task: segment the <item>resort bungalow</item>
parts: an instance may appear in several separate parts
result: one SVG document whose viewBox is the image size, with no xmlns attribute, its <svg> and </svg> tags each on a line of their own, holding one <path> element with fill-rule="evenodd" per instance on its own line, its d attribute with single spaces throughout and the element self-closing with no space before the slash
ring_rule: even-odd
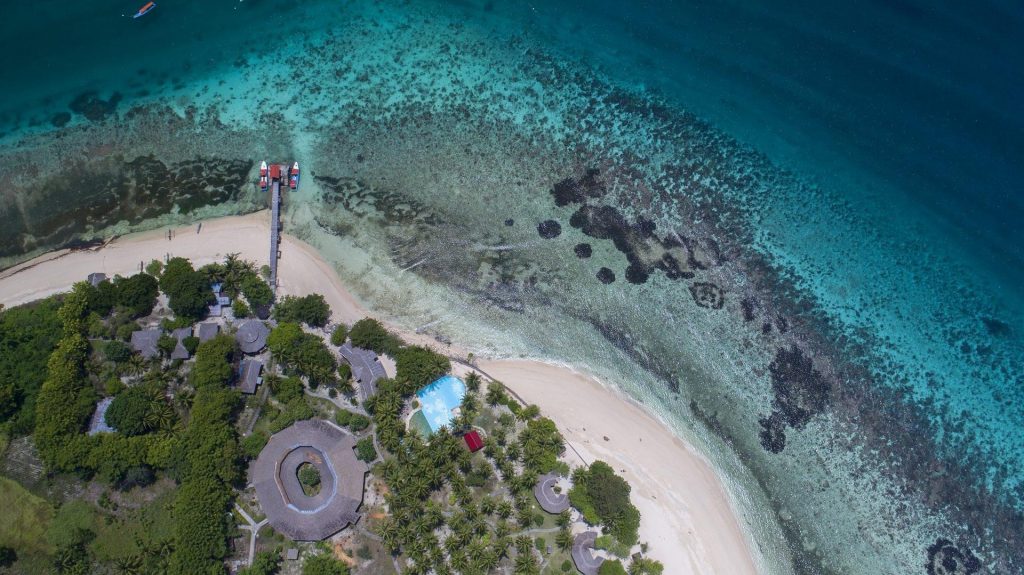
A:
<svg viewBox="0 0 1024 575">
<path fill-rule="evenodd" d="M 256 354 L 263 350 L 266 346 L 269 330 L 263 322 L 258 320 L 249 320 L 240 325 L 235 335 L 236 340 L 238 343 L 242 352 L 248 354 Z"/>
<path fill-rule="evenodd" d="M 151 359 L 159 356 L 158 342 L 163 332 L 157 328 L 151 328 L 149 329 L 133 331 L 129 345 L 145 359 Z"/>
<path fill-rule="evenodd" d="M 345 342 L 339 349 L 342 356 L 351 367 L 353 377 L 360 386 L 361 395 L 363 402 L 370 396 L 376 394 L 376 381 L 386 376 L 386 373 L 376 354 L 372 351 L 352 346 L 350 342 Z"/>
<path fill-rule="evenodd" d="M 189 358 L 190 354 L 183 344 L 183 339 L 192 336 L 192 328 L 190 327 L 175 329 L 171 334 L 176 340 L 176 345 L 170 356 L 171 359 L 178 359 L 185 360 Z"/>
<path fill-rule="evenodd" d="M 201 343 L 215 337 L 219 332 L 219 325 L 212 323 L 199 323 L 196 327 L 195 334 Z"/>
<path fill-rule="evenodd" d="M 215 302 L 208 307 L 208 315 L 211 317 L 220 317 L 222 314 L 225 307 L 230 308 L 231 304 L 230 298 L 222 293 L 222 284 L 218 283 L 210 285 L 215 297 Z"/>
<path fill-rule="evenodd" d="M 254 394 L 258 385 L 262 383 L 262 379 L 261 374 L 264 366 L 262 361 L 255 359 L 243 359 L 239 365 L 239 387 L 242 392 L 248 394 Z"/>
</svg>

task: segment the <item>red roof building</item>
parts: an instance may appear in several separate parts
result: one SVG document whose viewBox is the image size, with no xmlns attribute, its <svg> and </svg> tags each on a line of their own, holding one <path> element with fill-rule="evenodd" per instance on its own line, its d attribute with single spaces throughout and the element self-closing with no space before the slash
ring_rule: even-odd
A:
<svg viewBox="0 0 1024 575">
<path fill-rule="evenodd" d="M 484 445 L 482 440 L 477 431 L 472 430 L 462 436 L 467 446 L 471 452 L 475 452 L 481 449 Z"/>
</svg>

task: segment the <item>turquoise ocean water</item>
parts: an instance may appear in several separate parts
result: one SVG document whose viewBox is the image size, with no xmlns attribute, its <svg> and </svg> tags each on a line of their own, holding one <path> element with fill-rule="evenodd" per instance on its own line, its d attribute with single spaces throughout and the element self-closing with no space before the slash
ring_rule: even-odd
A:
<svg viewBox="0 0 1024 575">
<path fill-rule="evenodd" d="M 539 357 L 584 368 L 643 403 L 709 456 L 725 477 L 766 573 L 941 573 L 1020 573 L 1024 546 L 1024 304 L 1022 247 L 1024 121 L 1018 101 L 1024 85 L 1024 11 L 1015 3 L 835 2 L 281 2 L 165 2 L 142 20 L 127 18 L 138 6 L 104 0 L 87 3 L 40 2 L 10 7 L 0 30 L 0 49 L 17 67 L 17 84 L 0 98 L 0 260 L 7 265 L 40 251 L 126 231 L 259 208 L 264 200 L 251 185 L 258 159 L 298 159 L 305 169 L 302 190 L 287 200 L 287 230 L 317 246 L 368 305 L 396 322 L 486 354 Z"/>
</svg>

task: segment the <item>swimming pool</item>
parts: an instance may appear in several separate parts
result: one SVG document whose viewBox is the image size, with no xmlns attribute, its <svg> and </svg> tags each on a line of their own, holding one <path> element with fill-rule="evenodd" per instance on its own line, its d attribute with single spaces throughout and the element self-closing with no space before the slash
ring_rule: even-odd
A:
<svg viewBox="0 0 1024 575">
<path fill-rule="evenodd" d="M 440 427 L 445 426 L 451 427 L 451 423 L 457 413 L 467 389 L 461 379 L 451 375 L 445 375 L 419 390 L 417 395 L 421 404 L 421 410 L 431 431 L 436 432 Z"/>
</svg>

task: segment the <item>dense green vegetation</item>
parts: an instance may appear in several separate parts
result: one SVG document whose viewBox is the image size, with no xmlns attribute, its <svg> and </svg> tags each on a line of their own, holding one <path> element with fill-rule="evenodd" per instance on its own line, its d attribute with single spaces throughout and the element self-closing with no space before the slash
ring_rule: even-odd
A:
<svg viewBox="0 0 1024 575">
<path fill-rule="evenodd" d="M 35 423 L 35 399 L 46 375 L 47 362 L 62 333 L 62 325 L 57 313 L 62 303 L 58 297 L 51 297 L 32 304 L 0 311 L 0 429 L 15 436 L 31 433 Z"/>
<path fill-rule="evenodd" d="M 174 504 L 175 544 L 170 563 L 171 573 L 182 574 L 224 573 L 222 561 L 228 552 L 227 540 L 231 527 L 228 512 L 232 505 L 234 494 L 232 486 L 242 478 L 242 455 L 233 421 L 240 404 L 238 393 L 228 388 L 232 372 L 230 360 L 234 352 L 233 341 L 229 336 L 219 336 L 200 345 L 196 357 L 196 367 L 202 364 L 206 367 L 200 375 L 193 374 L 192 382 L 196 389 L 188 426 L 183 433 L 175 454 L 175 469 L 181 483 Z"/>
<path fill-rule="evenodd" d="M 364 318 L 354 324 L 348 334 L 354 346 L 372 350 L 378 353 L 391 355 L 402 346 L 401 340 L 387 331 L 379 321 L 371 318 Z"/>
<path fill-rule="evenodd" d="M 159 281 L 159 289 L 169 297 L 169 306 L 176 316 L 193 320 L 200 320 L 206 316 L 208 306 L 214 302 L 214 297 L 210 287 L 210 280 L 208 274 L 194 270 L 191 264 L 187 259 L 176 257 L 169 260 L 165 266 Z"/>
<path fill-rule="evenodd" d="M 324 327 L 329 320 L 331 313 L 330 309 L 323 296 L 319 294 L 313 294 L 301 297 L 291 296 L 285 296 L 274 306 L 274 318 L 281 322 L 304 323 L 312 327 Z"/>
<path fill-rule="evenodd" d="M 410 395 L 451 370 L 450 360 L 445 356 L 425 347 L 415 346 L 401 347 L 394 352 L 397 371 L 395 379 L 399 382 L 405 394 Z"/>
<path fill-rule="evenodd" d="M 348 326 L 339 323 L 331 333 L 331 344 L 335 346 L 340 346 L 344 344 L 348 336 Z"/>
<path fill-rule="evenodd" d="M 268 337 L 268 346 L 274 356 L 275 360 L 287 369 L 307 376 L 312 387 L 335 384 L 337 364 L 333 355 L 320 337 L 303 331 L 298 323 L 282 323 L 273 329 Z"/>
<path fill-rule="evenodd" d="M 487 384 L 475 373 L 466 378 L 467 392 L 452 430 L 409 434 L 402 419 L 417 390 L 452 370 L 449 358 L 429 348 L 407 345 L 371 318 L 335 330 L 329 339 L 336 346 L 350 336 L 355 345 L 391 355 L 396 361 L 396 378 L 377 381 L 378 392 L 361 406 L 352 398 L 340 409 L 336 382 L 350 378 L 347 364 L 341 370 L 323 338 L 299 325 L 324 326 L 331 312 L 321 296 L 283 299 L 274 313 L 282 322 L 269 334 L 268 347 L 286 375 L 270 369 L 264 382 L 273 395 L 248 397 L 243 421 L 235 423 L 243 406 L 240 394 L 231 388 L 241 355 L 234 337 L 225 333 L 201 344 L 192 336 L 181 343 L 194 352 L 194 361 L 143 360 L 122 341 L 138 325 L 133 318 L 151 314 L 158 285 L 168 292 L 176 319 L 163 319 L 166 329 L 205 315 L 212 280 L 259 306 L 272 295 L 249 263 L 230 257 L 228 261 L 193 270 L 188 260 L 172 259 L 165 269 L 91 286 L 83 282 L 63 297 L 0 313 L 0 432 L 35 429 L 34 441 L 51 479 L 96 480 L 108 491 L 56 507 L 26 492 L 16 483 L 0 478 L 1 499 L 14 502 L 0 520 L 0 562 L 18 560 L 17 568 L 33 572 L 223 574 L 236 528 L 231 512 L 237 491 L 244 486 L 244 465 L 264 448 L 270 435 L 306 418 L 329 417 L 359 436 L 355 452 L 385 484 L 386 515 L 371 516 L 369 527 L 380 535 L 385 550 L 402 557 L 402 573 L 488 573 L 502 565 L 520 575 L 554 573 L 572 545 L 569 517 L 542 514 L 531 493 L 538 475 L 554 470 L 567 474 L 562 436 L 536 406 L 522 406 L 497 381 Z M 639 514 L 629 501 L 629 486 L 601 461 L 576 473 L 570 499 L 591 523 L 604 525 L 603 544 L 624 561 L 608 563 L 602 572 L 661 575 L 660 563 L 644 559 L 627 560 L 628 546 L 636 542 Z M 311 575 L 349 573 L 347 565 L 323 553 L 306 557 L 301 572 Z M 117 433 L 84 434 L 100 394 L 114 397 L 106 417 Z M 279 554 L 262 552 L 242 575 L 274 574 L 282 568 Z M 485 449 L 471 455 L 459 435 L 471 427 L 483 431 Z M 390 561 L 372 538 L 355 552 L 362 561 L 383 558 L 390 571 Z M 298 470 L 302 487 L 315 494 L 321 480 L 314 468 Z M 127 493 L 145 493 L 153 503 L 116 511 Z M 308 388 L 329 385 L 329 399 L 305 395 Z M 162 345 L 168 353 L 177 341 L 166 337 Z M 256 429 L 243 439 L 237 429 Z"/>
<path fill-rule="evenodd" d="M 105 420 L 120 433 L 130 436 L 138 435 L 158 430 L 170 432 L 177 420 L 177 414 L 167 401 L 163 391 L 160 387 L 152 385 L 139 385 L 126 389 L 117 395 L 107 410 Z"/>
<path fill-rule="evenodd" d="M 238 571 L 236 575 L 274 575 L 278 573 L 280 569 L 281 558 L 278 554 L 266 551 L 262 551 L 255 554 L 252 565 Z"/>
<path fill-rule="evenodd" d="M 302 575 L 349 575 L 349 569 L 347 565 L 326 554 L 321 554 L 308 557 L 303 564 Z"/>
<path fill-rule="evenodd" d="M 606 560 L 601 566 L 598 571 L 599 575 L 627 575 L 627 572 L 621 561 L 617 560 Z"/>
<path fill-rule="evenodd" d="M 573 475 L 573 487 L 569 493 L 570 501 L 584 516 L 592 524 L 604 524 L 606 531 L 628 547 L 636 544 L 640 518 L 640 513 L 629 500 L 630 486 L 626 481 L 615 474 L 613 469 L 602 461 L 596 461 L 587 468 L 578 468 Z"/>
</svg>

